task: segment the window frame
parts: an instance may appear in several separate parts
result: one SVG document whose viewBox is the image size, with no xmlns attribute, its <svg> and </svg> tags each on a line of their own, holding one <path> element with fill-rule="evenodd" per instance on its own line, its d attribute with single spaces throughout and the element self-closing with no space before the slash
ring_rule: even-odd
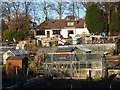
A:
<svg viewBox="0 0 120 90">
<path fill-rule="evenodd" d="M 74 26 L 74 22 L 67 22 L 67 26 Z"/>
<path fill-rule="evenodd" d="M 36 30 L 36 35 L 45 35 L 45 30 L 38 30 L 37 32 Z M 38 34 L 38 32 L 39 32 L 39 33 Z"/>
<path fill-rule="evenodd" d="M 60 31 L 62 30 L 53 30 L 53 35 L 60 35 Z M 54 34 L 54 32 L 55 32 L 55 33 Z"/>
<path fill-rule="evenodd" d="M 74 34 L 74 31 L 72 30 L 68 30 L 68 34 Z M 71 32 L 73 33 L 70 33 Z"/>
</svg>

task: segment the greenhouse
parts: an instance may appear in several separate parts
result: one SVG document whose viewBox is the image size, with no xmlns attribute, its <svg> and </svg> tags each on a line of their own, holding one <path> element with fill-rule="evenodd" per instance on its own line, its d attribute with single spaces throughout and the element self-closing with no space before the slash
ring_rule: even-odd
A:
<svg viewBox="0 0 120 90">
<path fill-rule="evenodd" d="M 91 71 L 91 75 L 93 79 L 96 78 L 102 77 L 104 74 L 104 66 L 102 60 L 103 62 L 102 55 L 103 54 L 89 53 L 82 53 L 68 52 L 71 51 L 72 50 L 61 50 L 63 51 L 61 52 L 49 53 L 45 55 L 45 60 L 43 64 L 44 66 L 44 74 L 50 76 L 52 76 L 54 78 L 61 78 L 65 79 L 69 78 L 76 79 L 86 79 L 89 75 L 89 71 Z M 64 51 L 68 51 L 67 52 L 66 52 Z"/>
</svg>

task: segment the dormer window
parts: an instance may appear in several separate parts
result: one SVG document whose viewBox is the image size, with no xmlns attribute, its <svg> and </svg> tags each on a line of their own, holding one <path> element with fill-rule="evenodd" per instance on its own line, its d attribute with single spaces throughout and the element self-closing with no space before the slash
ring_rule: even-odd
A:
<svg viewBox="0 0 120 90">
<path fill-rule="evenodd" d="M 74 22 L 67 22 L 67 26 L 73 26 L 74 24 Z"/>
<path fill-rule="evenodd" d="M 73 16 L 68 16 L 64 19 L 67 20 L 74 20 L 76 18 Z"/>
<path fill-rule="evenodd" d="M 50 23 L 53 25 L 54 25 L 54 22 Z"/>
</svg>

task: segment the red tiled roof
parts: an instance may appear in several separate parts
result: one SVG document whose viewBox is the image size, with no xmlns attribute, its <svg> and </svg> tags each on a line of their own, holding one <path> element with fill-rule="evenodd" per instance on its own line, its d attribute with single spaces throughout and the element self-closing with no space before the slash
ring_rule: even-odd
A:
<svg viewBox="0 0 120 90">
<path fill-rule="evenodd" d="M 49 20 L 45 21 L 38 26 L 37 29 L 60 29 L 70 27 L 83 28 L 84 26 L 85 21 L 84 20 L 76 21 L 70 21 L 63 19 L 59 19 L 55 20 Z M 68 22 L 74 22 L 74 25 L 72 26 L 68 26 L 67 23 Z"/>
</svg>

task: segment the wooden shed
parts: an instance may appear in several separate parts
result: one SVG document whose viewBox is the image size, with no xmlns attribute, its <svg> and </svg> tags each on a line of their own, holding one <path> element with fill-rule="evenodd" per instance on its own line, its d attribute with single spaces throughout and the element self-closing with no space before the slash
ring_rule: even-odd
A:
<svg viewBox="0 0 120 90">
<path fill-rule="evenodd" d="M 17 76 L 20 75 L 18 76 L 22 76 L 26 75 L 27 71 L 28 63 L 28 58 L 24 55 L 18 55 L 20 56 L 15 56 L 9 57 L 6 61 L 6 75 L 12 77 Z"/>
</svg>

